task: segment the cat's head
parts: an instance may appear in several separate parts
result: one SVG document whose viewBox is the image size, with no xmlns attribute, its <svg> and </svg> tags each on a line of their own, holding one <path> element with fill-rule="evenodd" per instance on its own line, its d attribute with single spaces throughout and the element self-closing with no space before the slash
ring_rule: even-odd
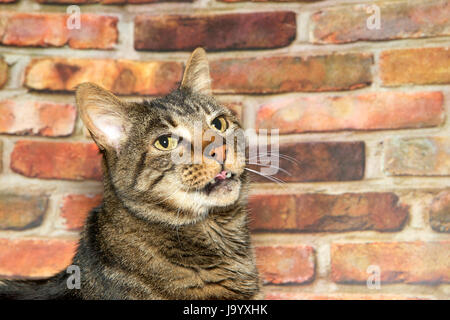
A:
<svg viewBox="0 0 450 320">
<path fill-rule="evenodd" d="M 217 102 L 211 95 L 211 83 L 208 64 L 205 51 L 200 48 L 194 51 L 187 64 L 180 88 L 165 97 L 139 103 L 124 102 L 110 92 L 92 83 L 84 83 L 78 86 L 76 93 L 76 99 L 80 115 L 85 125 L 104 156 L 104 177 L 108 186 L 128 209 L 145 218 L 177 225 L 197 222 L 210 212 L 233 205 L 240 199 L 244 179 L 245 153 L 237 134 L 241 128 L 237 119 L 228 109 Z"/>
</svg>

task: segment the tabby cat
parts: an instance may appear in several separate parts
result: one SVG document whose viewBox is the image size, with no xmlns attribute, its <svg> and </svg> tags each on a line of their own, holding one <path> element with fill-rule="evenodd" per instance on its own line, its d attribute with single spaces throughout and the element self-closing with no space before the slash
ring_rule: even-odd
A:
<svg viewBox="0 0 450 320">
<path fill-rule="evenodd" d="M 70 274 L 65 270 L 46 280 L 6 281 L 0 286 L 0 298 L 7 299 L 254 299 L 259 291 L 260 285 L 250 241 L 246 208 L 247 186 L 245 170 L 245 152 L 237 147 L 229 148 L 223 143 L 202 143 L 201 161 L 177 164 L 172 157 L 173 152 L 193 156 L 192 138 L 195 124 L 201 123 L 201 130 L 213 130 L 224 138 L 241 128 L 235 116 L 211 97 L 211 83 L 205 51 L 198 47 L 190 57 L 180 87 L 165 97 L 139 103 L 124 102 L 106 90 L 92 83 L 83 83 L 76 88 L 76 100 L 80 116 L 102 154 L 104 197 L 102 205 L 91 211 L 87 219 L 72 265 L 80 267 L 80 288 L 69 289 Z"/>
</svg>

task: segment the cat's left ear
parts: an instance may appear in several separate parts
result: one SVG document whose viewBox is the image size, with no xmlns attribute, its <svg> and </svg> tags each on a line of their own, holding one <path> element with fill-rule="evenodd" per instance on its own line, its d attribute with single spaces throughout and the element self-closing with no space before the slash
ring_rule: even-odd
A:
<svg viewBox="0 0 450 320">
<path fill-rule="evenodd" d="M 186 88 L 191 90 L 195 92 L 211 95 L 211 81 L 209 68 L 209 64 L 207 59 L 205 50 L 202 48 L 197 48 L 192 54 L 189 60 L 188 60 L 181 85 L 182 88 Z"/>
<path fill-rule="evenodd" d="M 76 87 L 76 101 L 81 119 L 91 134 L 93 139 L 101 149 L 114 150 L 119 150 L 120 146 L 126 137 L 131 125 L 125 111 L 127 106 L 123 102 L 112 93 L 93 83 L 83 83 Z"/>
</svg>

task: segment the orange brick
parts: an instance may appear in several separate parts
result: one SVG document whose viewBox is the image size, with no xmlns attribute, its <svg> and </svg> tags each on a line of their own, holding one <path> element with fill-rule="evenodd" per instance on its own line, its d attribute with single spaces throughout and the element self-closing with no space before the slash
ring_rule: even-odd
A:
<svg viewBox="0 0 450 320">
<path fill-rule="evenodd" d="M 61 136 L 67 136 L 72 134 L 74 129 L 77 111 L 75 106 L 67 104 L 60 104 L 48 102 L 30 101 L 21 102 L 10 100 L 2 100 L 0 103 L 0 112 L 2 115 L 0 118 L 0 133 L 22 135 Z"/>
<path fill-rule="evenodd" d="M 380 11 L 380 29 L 369 29 L 366 24 L 369 18 L 375 11 L 367 9 L 371 8 L 371 3 L 325 7 L 316 12 L 312 16 L 313 26 L 311 32 L 312 37 L 311 41 L 315 43 L 345 43 L 359 41 L 374 41 L 429 37 L 450 35 L 450 25 L 448 17 L 450 16 L 450 3 L 446 0 L 424 0 L 420 1 L 375 2 Z"/>
<path fill-rule="evenodd" d="M 275 99 L 261 106 L 257 113 L 256 128 L 261 129 L 279 129 L 281 134 L 349 130 L 370 130 L 416 128 L 428 127 L 441 125 L 444 121 L 445 115 L 443 104 L 443 94 L 439 92 L 421 92 L 413 93 L 380 92 L 353 96 L 349 95 L 341 96 L 319 97 L 320 96 L 281 98 Z"/>
<path fill-rule="evenodd" d="M 89 4 L 93 3 L 110 4 L 140 4 L 149 3 L 164 2 L 167 0 L 34 0 L 40 3 L 55 4 Z M 194 0 L 171 0 L 169 1 L 178 2 L 191 2 Z"/>
<path fill-rule="evenodd" d="M 91 179 L 98 180 L 102 179 L 101 156 L 95 143 L 65 142 L 48 142 L 19 140 L 15 145 L 11 157 L 10 167 L 15 172 L 30 177 L 46 179 L 67 179 L 74 180 Z"/>
<path fill-rule="evenodd" d="M 385 51 L 380 54 L 380 74 L 383 84 L 387 86 L 395 86 L 407 84 L 446 84 L 450 83 L 450 48 L 422 48 L 418 49 L 406 49 Z"/>
<path fill-rule="evenodd" d="M 64 221 L 64 228 L 68 230 L 80 230 L 83 226 L 87 217 L 89 212 L 94 208 L 101 204 L 102 200 L 102 195 L 80 195 L 72 194 L 64 197 L 61 206 L 61 216 Z"/>
<path fill-rule="evenodd" d="M 77 241 L 73 240 L 61 240 L 53 239 L 49 240 L 37 239 L 0 239 L 0 277 L 7 278 L 45 278 L 53 275 L 67 267 L 71 262 L 76 250 L 77 245 Z"/>
<path fill-rule="evenodd" d="M 372 80 L 371 69 L 373 55 L 348 53 L 346 54 L 334 54 L 318 56 L 298 57 L 293 56 L 287 57 L 265 57 L 232 59 L 214 60 L 210 62 L 210 66 L 213 90 L 218 93 L 271 93 L 294 92 L 312 92 L 346 90 L 361 88 L 371 84 Z"/>
<path fill-rule="evenodd" d="M 294 246 L 259 246 L 255 248 L 255 251 L 257 259 L 257 264 L 264 283 L 280 284 L 295 283 L 305 283 L 313 280 L 315 275 L 315 263 L 314 250 L 312 247 L 303 245 L 298 245 Z"/>
<path fill-rule="evenodd" d="M 369 266 L 378 266 L 380 270 L 380 279 L 382 283 L 416 283 L 429 284 L 450 283 L 450 241 L 441 241 L 429 242 L 417 241 L 415 242 L 386 242 L 364 243 L 334 243 L 331 247 L 331 276 L 333 281 L 340 283 L 366 283 L 370 275 L 367 271 Z"/>
<path fill-rule="evenodd" d="M 67 26 L 69 15 L 65 14 L 47 13 L 24 13 L 2 12 L 0 15 L 0 22 L 6 26 L 1 33 L 2 37 L 0 42 L 4 45 L 17 46 L 37 46 L 42 47 L 53 46 L 60 47 L 68 44 L 70 47 L 78 49 L 112 49 L 117 42 L 118 37 L 117 22 L 117 17 L 96 15 L 92 14 L 84 14 L 80 15 L 80 29 L 69 29 Z"/>
<path fill-rule="evenodd" d="M 265 297 L 266 300 L 426 300 L 430 299 L 429 297 L 420 295 L 410 295 L 406 294 L 402 295 L 398 294 L 371 294 L 343 293 L 325 293 L 321 294 L 313 293 L 291 292 L 269 292 Z"/>
<path fill-rule="evenodd" d="M 183 68 L 181 63 L 175 62 L 152 61 L 146 62 L 104 59 L 40 58 L 42 59 L 33 59 L 27 67 L 25 77 L 25 86 L 31 89 L 38 90 L 65 91 L 73 91 L 77 85 L 83 82 L 94 82 L 108 90 L 112 91 L 118 94 L 129 95 L 135 94 L 150 95 L 159 95 L 166 94 L 178 87 L 180 81 L 182 76 Z"/>
</svg>

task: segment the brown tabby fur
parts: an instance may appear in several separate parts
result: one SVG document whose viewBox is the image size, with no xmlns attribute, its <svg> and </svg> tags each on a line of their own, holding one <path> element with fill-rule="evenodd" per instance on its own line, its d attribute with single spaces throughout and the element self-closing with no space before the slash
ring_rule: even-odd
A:
<svg viewBox="0 0 450 320">
<path fill-rule="evenodd" d="M 250 299 L 256 297 L 260 287 L 249 235 L 246 207 L 247 189 L 244 154 L 236 149 L 226 154 L 226 164 L 219 163 L 214 157 L 215 153 L 207 154 L 201 164 L 173 164 L 168 152 L 156 150 L 152 142 L 162 133 L 180 128 L 192 133 L 194 121 L 201 122 L 207 129 L 213 116 L 223 115 L 230 125 L 229 131 L 241 128 L 236 118 L 210 96 L 209 70 L 203 49 L 196 49 L 187 66 L 181 87 L 166 97 L 140 103 L 125 103 L 97 85 L 86 83 L 78 87 L 76 96 L 81 117 L 103 154 L 104 186 L 104 203 L 90 213 L 85 226 L 72 264 L 79 266 L 81 271 L 81 289 L 68 289 L 66 283 L 69 274 L 64 270 L 50 279 L 31 281 L 7 281 L 0 289 L 0 298 L 21 299 Z M 217 191 L 207 195 L 199 191 L 224 168 L 233 172 L 232 191 L 222 193 Z M 102 127 L 104 123 L 113 127 L 109 132 Z"/>
</svg>

